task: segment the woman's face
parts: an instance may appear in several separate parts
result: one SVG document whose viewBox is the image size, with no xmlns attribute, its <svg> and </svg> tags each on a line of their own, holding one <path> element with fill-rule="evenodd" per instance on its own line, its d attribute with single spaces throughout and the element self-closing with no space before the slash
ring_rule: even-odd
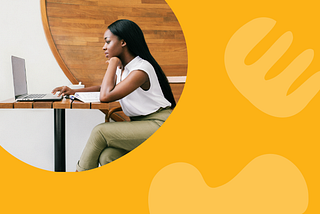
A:
<svg viewBox="0 0 320 214">
<path fill-rule="evenodd" d="M 122 51 L 123 44 L 124 42 L 123 40 L 119 40 L 119 38 L 115 35 L 108 29 L 105 33 L 104 36 L 105 43 L 103 47 L 103 49 L 105 52 L 105 54 L 106 58 L 110 59 L 113 57 L 118 57 L 121 55 Z"/>
</svg>

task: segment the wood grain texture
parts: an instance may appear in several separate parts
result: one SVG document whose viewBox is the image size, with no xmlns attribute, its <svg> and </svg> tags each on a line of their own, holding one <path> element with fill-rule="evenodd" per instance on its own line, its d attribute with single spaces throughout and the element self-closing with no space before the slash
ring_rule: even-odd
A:
<svg viewBox="0 0 320 214">
<path fill-rule="evenodd" d="M 33 103 L 33 108 L 38 108 L 45 109 L 43 108 L 51 109 L 53 105 L 53 102 L 52 101 L 48 101 L 40 102 L 42 101 L 37 101 Z"/>
<path fill-rule="evenodd" d="M 33 102 L 15 102 L 14 104 L 13 102 L 14 108 L 33 108 Z"/>
<path fill-rule="evenodd" d="M 109 105 L 111 104 L 107 103 L 91 103 L 91 109 L 99 109 L 103 111 L 104 110 L 108 110 L 109 109 Z"/>
<path fill-rule="evenodd" d="M 14 107 L 13 103 L 15 102 L 15 99 L 13 98 L 6 100 L 0 102 L 0 108 L 7 109 L 13 108 Z"/>
<path fill-rule="evenodd" d="M 49 45 L 61 68 L 72 83 L 76 84 L 81 81 L 85 86 L 100 85 L 107 67 L 105 63 L 106 60 L 102 48 L 104 44 L 103 35 L 106 30 L 108 25 L 119 19 L 129 19 L 137 23 L 142 29 L 151 52 L 154 57 L 158 62 L 167 76 L 186 76 L 187 72 L 187 49 L 183 33 L 179 24 L 174 14 L 164 0 L 123 0 L 119 1 L 115 0 L 41 0 L 42 21 Z M 173 92 L 176 94 L 181 92 Z"/>
<path fill-rule="evenodd" d="M 53 104 L 53 108 L 56 109 L 70 109 L 71 107 L 72 100 L 64 98 L 60 101 L 54 102 Z"/>
<path fill-rule="evenodd" d="M 81 101 L 74 100 L 72 103 L 72 109 L 89 109 L 91 108 L 91 104 L 89 103 L 85 103 Z"/>
<path fill-rule="evenodd" d="M 64 62 L 59 53 L 55 45 L 53 38 L 51 34 L 49 25 L 47 17 L 46 2 L 45 0 L 41 0 L 41 9 L 42 21 L 44 29 L 45 34 L 49 45 L 57 61 L 61 68 L 64 72 L 70 81 L 73 83 L 77 82 L 76 78 L 73 75 Z"/>
</svg>

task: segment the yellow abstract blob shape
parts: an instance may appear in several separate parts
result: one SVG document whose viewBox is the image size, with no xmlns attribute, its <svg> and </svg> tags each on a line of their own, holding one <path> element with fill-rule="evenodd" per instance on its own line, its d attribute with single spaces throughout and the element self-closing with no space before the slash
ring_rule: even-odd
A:
<svg viewBox="0 0 320 214">
<path fill-rule="evenodd" d="M 297 57 L 277 76 L 268 80 L 265 79 L 266 74 L 270 69 L 284 54 L 292 44 L 293 36 L 291 32 L 284 33 L 266 52 L 263 56 L 254 63 L 250 65 L 245 65 L 245 59 L 249 53 L 272 29 L 277 21 L 269 18 L 258 18 L 249 22 L 243 26 L 232 36 L 227 45 L 225 52 L 225 66 L 230 79 L 235 86 L 240 92 L 244 96 L 255 106 L 262 111 L 270 115 L 278 117 L 288 117 L 296 114 L 303 110 L 320 89 L 320 71 L 313 75 L 291 94 L 287 95 L 289 88 L 292 84 L 305 70 L 309 66 L 313 59 L 314 53 L 312 49 L 305 50 Z"/>
<path fill-rule="evenodd" d="M 301 214 L 307 209 L 308 203 L 308 191 L 306 183 L 301 173 L 295 165 L 287 159 L 277 155 L 268 154 L 260 156 L 251 161 L 239 174 L 226 184 L 219 187 L 213 188 L 207 186 L 199 171 L 191 165 L 186 163 L 176 163 L 168 165 L 158 172 L 152 181 L 149 192 L 149 209 L 151 214 L 178 214 L 176 213 L 191 214 L 199 213 L 203 214 L 216 213 L 216 214 L 229 213 L 263 214 L 264 213 L 281 214 L 285 213 L 296 214 Z"/>
</svg>

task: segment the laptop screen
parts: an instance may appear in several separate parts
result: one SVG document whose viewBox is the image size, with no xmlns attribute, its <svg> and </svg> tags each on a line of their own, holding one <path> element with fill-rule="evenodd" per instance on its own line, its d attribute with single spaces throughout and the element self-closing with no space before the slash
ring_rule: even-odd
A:
<svg viewBox="0 0 320 214">
<path fill-rule="evenodd" d="M 26 75 L 25 60 L 21 58 L 13 56 L 11 57 L 12 63 L 13 81 L 14 86 L 15 98 L 16 98 L 19 96 L 27 94 L 27 86 Z"/>
</svg>

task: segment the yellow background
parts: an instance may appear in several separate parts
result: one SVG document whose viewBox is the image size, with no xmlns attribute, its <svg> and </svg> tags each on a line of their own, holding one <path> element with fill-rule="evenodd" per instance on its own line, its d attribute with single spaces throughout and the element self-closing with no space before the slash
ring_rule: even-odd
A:
<svg viewBox="0 0 320 214">
<path fill-rule="evenodd" d="M 309 205 L 306 213 L 320 213 L 320 192 L 318 167 L 319 163 L 319 121 L 320 96 L 316 96 L 303 111 L 289 118 L 278 118 L 267 115 L 256 108 L 233 86 L 225 70 L 224 63 L 224 52 L 229 39 L 241 26 L 255 18 L 268 17 L 277 21 L 276 27 L 257 49 L 248 56 L 248 61 L 254 62 L 280 35 L 287 31 L 291 31 L 295 40 L 287 53 L 268 75 L 273 76 L 280 71 L 299 54 L 306 49 L 311 48 L 315 51 L 314 61 L 302 77 L 297 80 L 292 90 L 300 84 L 309 76 L 320 69 L 319 56 L 320 52 L 318 22 L 319 24 L 319 4 L 314 1 L 302 1 L 298 3 L 291 1 L 216 1 L 202 0 L 196 1 L 166 0 L 176 15 L 184 32 L 188 50 L 188 74 L 185 89 L 178 105 L 167 121 L 154 135 L 138 148 L 121 159 L 98 169 L 80 173 L 58 173 L 41 170 L 28 165 L 18 160 L 0 148 L 1 187 L 0 210 L 15 213 L 87 213 L 148 213 L 148 191 L 152 180 L 158 171 L 169 164 L 177 162 L 186 162 L 196 167 L 202 174 L 207 184 L 212 187 L 217 187 L 229 181 L 236 175 L 255 157 L 265 154 L 276 154 L 285 157 L 298 167 L 305 179 L 309 189 Z"/>
</svg>

